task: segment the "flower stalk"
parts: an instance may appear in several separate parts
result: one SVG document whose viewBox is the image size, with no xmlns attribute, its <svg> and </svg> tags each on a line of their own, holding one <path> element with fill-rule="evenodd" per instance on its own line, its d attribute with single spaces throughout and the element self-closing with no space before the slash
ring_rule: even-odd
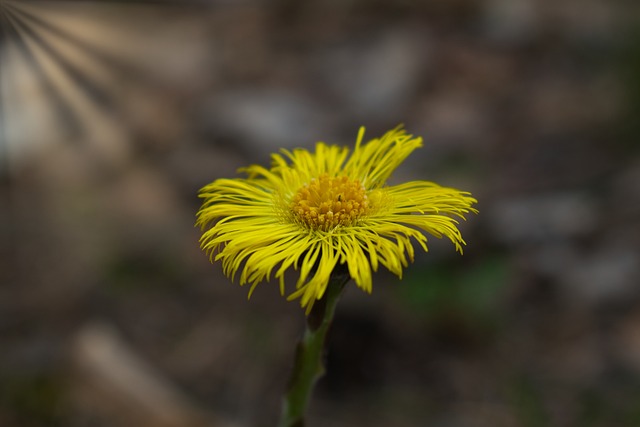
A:
<svg viewBox="0 0 640 427">
<path fill-rule="evenodd" d="M 284 399 L 279 427 L 304 427 L 304 417 L 316 382 L 324 375 L 325 371 L 323 360 L 326 337 L 331 325 L 338 300 L 346 284 L 350 279 L 350 275 L 338 266 L 332 273 L 324 295 L 313 307 L 307 318 L 307 324 L 305 333 L 297 348 L 294 367 Z"/>
</svg>

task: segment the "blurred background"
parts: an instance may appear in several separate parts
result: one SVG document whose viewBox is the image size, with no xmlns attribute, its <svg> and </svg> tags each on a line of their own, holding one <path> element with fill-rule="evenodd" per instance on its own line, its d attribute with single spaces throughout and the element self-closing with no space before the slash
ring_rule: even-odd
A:
<svg viewBox="0 0 640 427">
<path fill-rule="evenodd" d="M 235 177 L 238 166 L 269 162 L 269 154 L 283 147 L 312 147 L 317 140 L 351 146 L 362 124 L 371 139 L 400 123 L 426 142 L 394 175 L 394 182 L 417 178 L 471 191 L 479 200 L 480 213 L 461 225 L 468 244 L 462 257 L 446 242 L 430 238 L 430 253 L 419 255 L 402 281 L 383 271 L 376 275 L 371 297 L 351 286 L 341 302 L 329 341 L 328 374 L 319 384 L 309 414 L 308 426 L 523 426 L 639 426 L 640 417 L 640 4 L 632 0 L 350 0 L 138 1 L 0 1 L 0 426 L 185 426 L 272 426 L 276 423 L 297 340 L 304 327 L 304 311 L 280 297 L 275 283 L 260 285 L 249 302 L 247 290 L 229 282 L 199 249 L 195 218 L 198 188 L 220 177 Z"/>
</svg>

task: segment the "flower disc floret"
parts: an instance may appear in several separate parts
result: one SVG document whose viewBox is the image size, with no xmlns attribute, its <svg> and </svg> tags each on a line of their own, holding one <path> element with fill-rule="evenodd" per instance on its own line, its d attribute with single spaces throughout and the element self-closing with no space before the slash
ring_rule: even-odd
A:
<svg viewBox="0 0 640 427">
<path fill-rule="evenodd" d="M 357 180 L 352 180 L 345 176 L 335 177 L 330 177 L 326 174 L 322 174 L 319 178 L 314 178 L 297 191 L 291 203 L 290 208 L 295 220 L 309 229 L 326 231 L 341 226 L 349 226 L 356 223 L 358 219 L 367 213 L 369 203 L 365 187 Z"/>
</svg>

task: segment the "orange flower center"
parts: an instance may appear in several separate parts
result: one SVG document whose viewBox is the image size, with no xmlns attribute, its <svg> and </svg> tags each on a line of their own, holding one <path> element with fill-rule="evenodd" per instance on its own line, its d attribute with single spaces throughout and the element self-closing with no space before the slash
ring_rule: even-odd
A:
<svg viewBox="0 0 640 427">
<path fill-rule="evenodd" d="M 304 185 L 294 196 L 290 206 L 292 212 L 299 222 L 314 230 L 327 231 L 341 225 L 346 226 L 353 224 L 368 211 L 369 204 L 365 188 L 358 180 L 352 180 L 345 176 L 337 177 L 329 177 L 326 173 L 319 177 L 312 179 L 310 183 Z"/>
</svg>

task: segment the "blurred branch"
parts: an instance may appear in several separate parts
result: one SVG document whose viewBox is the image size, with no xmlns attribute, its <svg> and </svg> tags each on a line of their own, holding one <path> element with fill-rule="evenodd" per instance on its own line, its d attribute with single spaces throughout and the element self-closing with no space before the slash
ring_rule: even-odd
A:
<svg viewBox="0 0 640 427">
<path fill-rule="evenodd" d="M 77 334 L 73 351 L 73 360 L 79 368 L 81 383 L 88 383 L 93 386 L 86 388 L 96 394 L 92 404 L 108 409 L 110 417 L 125 418 L 129 422 L 136 420 L 144 421 L 143 425 L 152 425 L 162 427 L 200 427 L 205 426 L 228 427 L 238 427 L 198 407 L 166 378 L 154 369 L 129 346 L 109 324 L 94 323 L 85 326 Z M 92 398 L 84 393 L 83 399 Z"/>
</svg>

